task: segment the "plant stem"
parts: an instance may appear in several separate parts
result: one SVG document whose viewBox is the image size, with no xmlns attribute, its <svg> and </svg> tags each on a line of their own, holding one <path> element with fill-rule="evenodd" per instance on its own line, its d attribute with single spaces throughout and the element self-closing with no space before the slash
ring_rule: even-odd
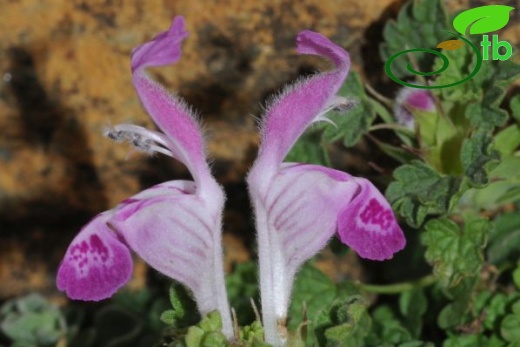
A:
<svg viewBox="0 0 520 347">
<path fill-rule="evenodd" d="M 416 288 L 426 287 L 434 283 L 435 283 L 436 279 L 434 275 L 430 274 L 418 280 L 414 281 L 404 282 L 386 285 L 375 285 L 359 283 L 356 283 L 356 286 L 362 291 L 379 294 L 398 294 L 402 292 Z"/>
</svg>

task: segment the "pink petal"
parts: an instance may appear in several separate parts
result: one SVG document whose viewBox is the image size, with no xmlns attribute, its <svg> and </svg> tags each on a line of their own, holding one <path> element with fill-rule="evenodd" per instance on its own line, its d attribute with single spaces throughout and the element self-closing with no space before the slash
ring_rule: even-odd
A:
<svg viewBox="0 0 520 347">
<path fill-rule="evenodd" d="M 173 190 L 171 194 L 153 196 L 142 200 L 136 199 L 126 201 L 116 209 L 110 223 L 129 246 L 135 252 L 148 264 L 163 274 L 188 286 L 193 292 L 200 310 L 203 314 L 216 309 L 227 309 L 227 300 L 220 291 L 224 286 L 223 282 L 221 240 L 221 213 L 223 206 L 223 197 L 215 196 L 209 199 Z M 217 300 L 226 301 L 217 304 Z"/>
<path fill-rule="evenodd" d="M 199 189 L 204 189 L 205 182 L 211 176 L 205 159 L 203 138 L 201 130 L 194 116 L 184 101 L 166 91 L 162 86 L 151 79 L 144 70 L 145 67 L 174 63 L 180 58 L 181 50 L 180 46 L 187 33 L 184 28 L 184 18 L 176 17 L 169 31 L 159 35 L 151 41 L 137 48 L 133 53 L 132 61 L 133 73 L 133 84 L 144 107 L 157 125 L 167 137 L 169 141 L 168 146 L 174 157 L 188 167 Z"/>
<path fill-rule="evenodd" d="M 334 234 L 337 228 L 337 216 L 342 207 L 350 202 L 357 190 L 357 185 L 350 180 L 351 176 L 340 171 L 316 165 L 284 163 L 272 183 L 269 192 L 266 192 L 265 203 L 269 225 L 274 227 L 268 231 L 276 234 L 281 244 L 276 246 L 283 250 L 288 273 L 292 276 L 300 266 L 323 248 Z"/>
<path fill-rule="evenodd" d="M 336 69 L 331 72 L 318 74 L 288 87 L 268 106 L 262 127 L 262 141 L 257 164 L 263 166 L 264 170 L 268 168 L 272 170 L 281 163 L 286 154 L 308 126 L 319 117 L 321 112 L 325 110 L 334 100 L 335 96 L 347 75 L 350 67 L 350 59 L 348 53 L 321 34 L 306 30 L 301 32 L 297 38 L 297 48 L 299 53 L 319 55 L 335 62 Z"/>
<path fill-rule="evenodd" d="M 360 178 L 355 178 L 356 183 L 360 186 L 360 190 L 353 200 L 343 208 L 339 214 L 338 221 L 338 234 L 341 241 L 355 250 L 361 257 L 373 260 L 383 260 L 392 258 L 393 254 L 404 248 L 406 241 L 389 204 L 383 196 L 368 180 Z"/>
<path fill-rule="evenodd" d="M 99 301 L 111 296 L 130 279 L 132 272 L 132 259 L 128 249 L 109 228 L 106 223 L 110 216 L 110 211 L 99 215 L 83 228 L 70 245 L 59 268 L 57 278 L 57 286 L 59 290 L 66 292 L 70 299 Z"/>
<path fill-rule="evenodd" d="M 172 64 L 176 62 L 180 58 L 181 54 L 180 43 L 188 36 L 188 32 L 185 29 L 185 19 L 181 16 L 175 17 L 169 30 L 159 34 L 150 41 L 135 48 L 132 52 L 132 71 L 150 66 L 158 66 Z"/>
</svg>

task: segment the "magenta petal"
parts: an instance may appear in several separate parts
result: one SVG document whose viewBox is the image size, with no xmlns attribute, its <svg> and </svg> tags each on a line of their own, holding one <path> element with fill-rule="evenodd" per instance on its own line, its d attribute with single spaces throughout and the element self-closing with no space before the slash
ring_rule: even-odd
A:
<svg viewBox="0 0 520 347">
<path fill-rule="evenodd" d="M 83 228 L 70 245 L 58 271 L 57 280 L 58 289 L 66 292 L 71 299 L 91 301 L 98 301 L 111 296 L 130 279 L 132 272 L 132 259 L 128 249 L 109 228 L 106 223 L 110 216 L 110 211 L 99 215 Z"/>
<path fill-rule="evenodd" d="M 325 73 L 320 73 L 286 88 L 279 97 L 275 97 L 267 109 L 262 126 L 262 141 L 258 158 L 256 165 L 263 166 L 264 176 L 266 168 L 272 170 L 283 161 L 284 157 L 299 137 L 311 123 L 317 119 L 331 104 L 348 73 L 350 66 L 350 59 L 347 52 L 324 36 L 320 34 L 306 30 L 301 32 L 297 38 L 298 51 L 302 53 L 319 55 L 333 61 L 336 66 L 336 70 Z"/>
<path fill-rule="evenodd" d="M 171 64 L 180 59 L 181 53 L 180 46 L 182 42 L 188 35 L 188 33 L 185 29 L 185 19 L 181 16 L 175 17 L 169 30 L 159 34 L 150 41 L 135 48 L 132 53 L 132 64 L 131 62 L 132 71 L 149 66 L 159 66 Z"/>
<path fill-rule="evenodd" d="M 301 54 L 312 54 L 327 57 L 334 62 L 337 67 L 344 68 L 344 65 L 350 64 L 349 54 L 343 49 L 331 41 L 326 37 L 319 33 L 308 30 L 303 30 L 298 35 L 296 39 L 297 45 L 297 51 Z"/>
<path fill-rule="evenodd" d="M 393 254 L 404 248 L 406 241 L 389 204 L 383 196 L 368 180 L 360 178 L 353 179 L 359 184 L 360 190 L 353 200 L 342 209 L 338 217 L 338 234 L 341 241 L 355 250 L 361 257 L 373 260 L 383 260 L 392 258 Z"/>
<path fill-rule="evenodd" d="M 157 125 L 167 137 L 168 142 L 167 146 L 174 157 L 188 167 L 199 189 L 204 189 L 205 181 L 211 180 L 204 152 L 204 143 L 201 130 L 196 118 L 184 101 L 166 91 L 162 86 L 151 79 L 144 70 L 145 67 L 162 65 L 176 62 L 181 56 L 181 44 L 187 33 L 184 29 L 184 18 L 179 16 L 175 18 L 170 30 L 159 35 L 151 41 L 142 45 L 135 50 L 132 57 L 133 83 L 143 106 Z"/>
</svg>

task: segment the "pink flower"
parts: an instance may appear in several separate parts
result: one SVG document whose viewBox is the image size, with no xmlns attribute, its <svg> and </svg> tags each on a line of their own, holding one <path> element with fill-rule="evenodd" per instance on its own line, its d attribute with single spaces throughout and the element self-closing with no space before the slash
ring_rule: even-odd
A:
<svg viewBox="0 0 520 347">
<path fill-rule="evenodd" d="M 118 125 L 106 134 L 116 140 L 126 140 L 132 143 L 139 149 L 149 152 L 160 152 L 176 159 L 186 165 L 194 181 L 169 181 L 150 188 L 122 202 L 113 209 L 99 214 L 83 228 L 70 245 L 58 271 L 57 286 L 71 298 L 81 300 L 100 300 L 110 297 L 130 279 L 132 271 L 131 251 L 136 253 L 155 269 L 189 287 L 193 293 L 201 313 L 219 310 L 223 321 L 223 332 L 229 337 L 233 336 L 228 302 L 225 289 L 221 240 L 221 217 L 225 199 L 223 191 L 211 174 L 206 159 L 202 134 L 199 126 L 183 101 L 171 95 L 145 73 L 145 68 L 175 63 L 181 56 L 181 43 L 187 36 L 183 17 L 176 17 L 170 29 L 135 49 L 132 54 L 133 83 L 144 107 L 162 132 L 153 131 L 134 125 Z"/>
<path fill-rule="evenodd" d="M 345 103 L 345 99 L 336 95 L 348 73 L 350 66 L 348 53 L 320 34 L 305 30 L 296 37 L 298 53 L 318 55 L 331 59 L 337 68 L 333 71 L 315 75 L 288 87 L 268 107 L 261 127 L 262 139 L 258 157 L 247 179 L 256 217 L 260 272 L 260 283 L 263 321 L 266 341 L 278 347 L 284 344 L 286 336 L 277 328 L 285 323 L 294 276 L 301 265 L 323 248 L 335 233 L 343 243 L 348 245 L 362 257 L 375 260 L 390 259 L 394 253 L 404 248 L 405 239 L 389 204 L 383 196 L 369 181 L 332 169 L 315 165 L 282 162 L 293 145 L 311 123 L 325 119 L 326 112 Z"/>
<path fill-rule="evenodd" d="M 435 112 L 436 110 L 435 101 L 432 94 L 429 90 L 419 89 L 408 87 L 404 87 L 399 92 L 395 100 L 394 109 L 394 114 L 398 123 L 406 127 L 413 129 L 415 126 L 415 119 L 411 111 L 430 112 Z"/>
</svg>

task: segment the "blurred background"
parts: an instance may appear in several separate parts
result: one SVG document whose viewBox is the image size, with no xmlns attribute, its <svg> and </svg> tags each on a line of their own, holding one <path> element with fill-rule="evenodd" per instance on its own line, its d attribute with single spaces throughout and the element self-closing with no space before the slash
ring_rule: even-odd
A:
<svg viewBox="0 0 520 347">
<path fill-rule="evenodd" d="M 154 77 L 171 90 L 176 92 L 199 112 L 207 132 L 208 148 L 217 180 L 224 185 L 228 198 L 225 220 L 226 269 L 230 272 L 235 264 L 246 261 L 254 254 L 254 236 L 244 177 L 256 155 L 258 136 L 254 116 L 261 116 L 261 107 L 268 97 L 299 76 L 329 67 L 326 62 L 310 57 L 298 57 L 294 49 L 294 37 L 301 29 L 312 29 L 320 32 L 348 50 L 352 57 L 354 69 L 379 92 L 393 98 L 398 85 L 390 81 L 384 71 L 379 51 L 384 23 L 395 16 L 405 0 L 350 0 L 256 1 L 233 0 L 215 1 L 115 0 L 0 0 L 0 302 L 36 291 L 57 304 L 63 305 L 67 299 L 55 289 L 56 269 L 68 245 L 83 224 L 95 215 L 143 189 L 163 181 L 190 177 L 185 168 L 169 158 L 133 153 L 128 145 L 114 143 L 103 136 L 103 128 L 120 123 L 131 123 L 153 128 L 150 118 L 142 109 L 132 86 L 129 57 L 132 48 L 168 28 L 174 15 L 185 16 L 190 35 L 183 45 L 183 57 L 175 66 L 153 70 Z M 357 175 L 370 176 L 374 169 L 366 160 L 373 148 L 362 140 L 356 147 L 336 153 L 333 157 L 335 166 Z M 520 25 L 517 12 L 500 36 L 518 48 L 520 42 Z M 130 288 L 145 288 L 150 272 L 138 259 Z M 326 271 L 345 271 L 359 277 L 355 255 L 349 253 L 350 260 L 341 267 L 322 267 Z M 450 11 L 490 4 L 490 1 L 446 1 Z M 500 1 L 499 3 L 519 7 L 518 1 Z"/>
</svg>

